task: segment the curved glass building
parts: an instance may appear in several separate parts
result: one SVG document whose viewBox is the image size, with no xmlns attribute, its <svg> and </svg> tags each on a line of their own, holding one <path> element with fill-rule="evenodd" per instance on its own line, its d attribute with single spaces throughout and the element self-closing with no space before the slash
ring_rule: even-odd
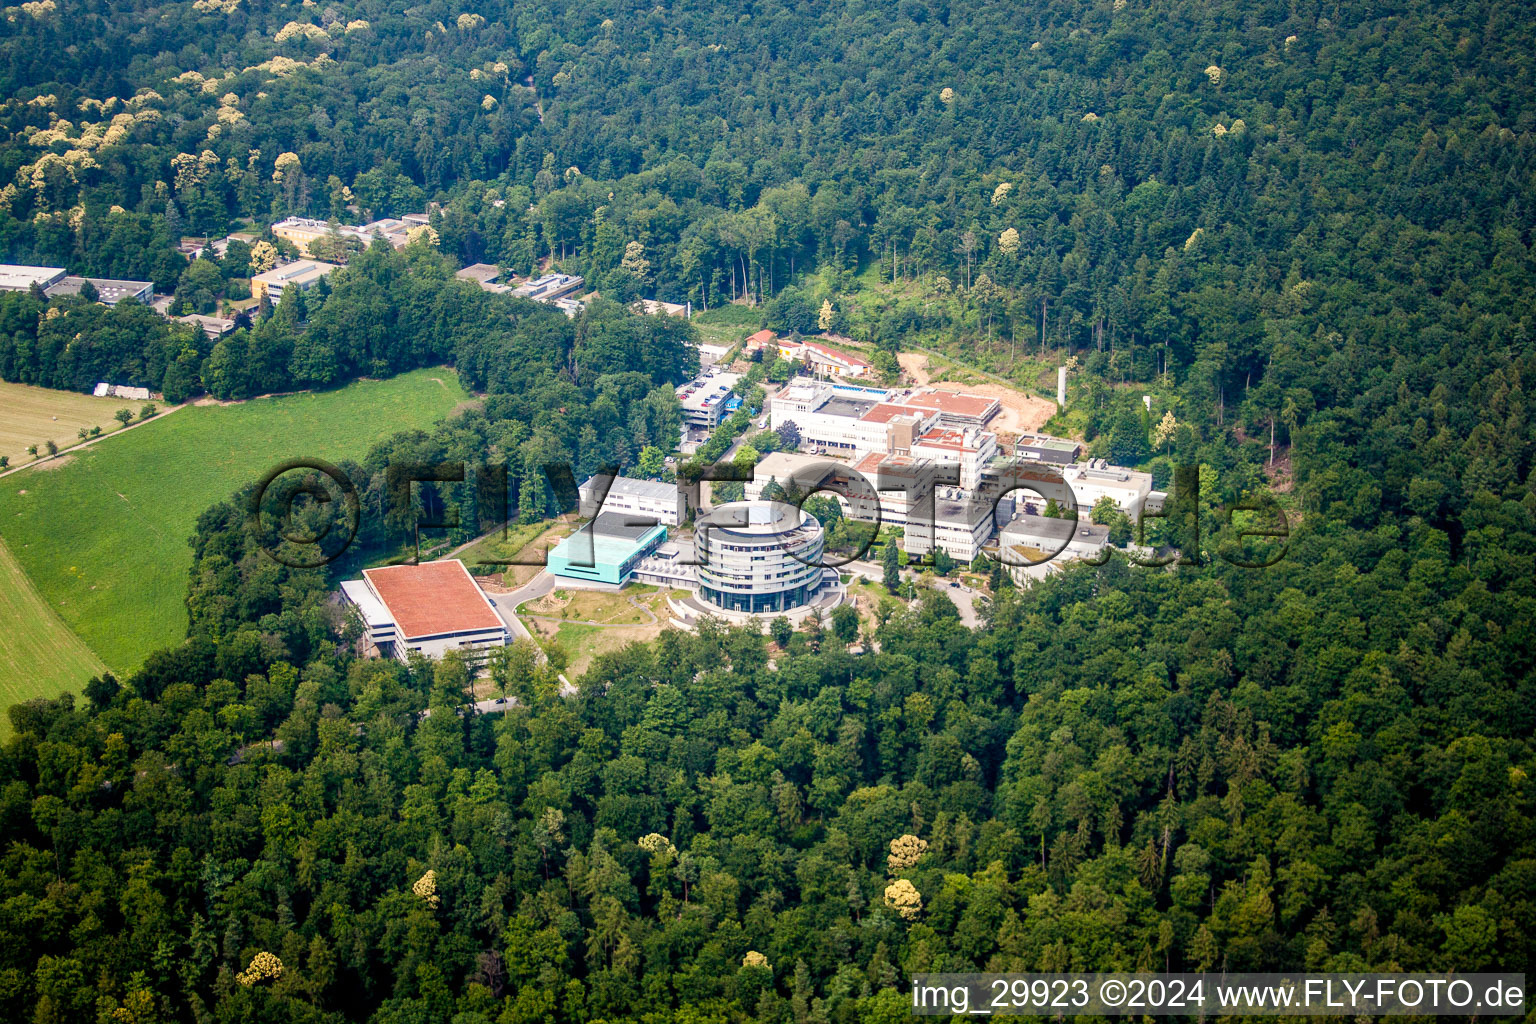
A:
<svg viewBox="0 0 1536 1024">
<path fill-rule="evenodd" d="M 721 505 L 697 522 L 695 540 L 700 599 L 728 611 L 754 613 L 778 613 L 808 604 L 815 600 L 823 581 L 823 530 L 814 517 L 791 504 L 775 501 L 741 501 Z"/>
</svg>

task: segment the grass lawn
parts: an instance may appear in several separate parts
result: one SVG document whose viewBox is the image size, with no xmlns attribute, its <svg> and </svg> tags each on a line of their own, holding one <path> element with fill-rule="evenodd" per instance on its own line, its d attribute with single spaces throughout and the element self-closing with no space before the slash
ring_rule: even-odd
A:
<svg viewBox="0 0 1536 1024">
<path fill-rule="evenodd" d="M 559 647 L 566 656 L 566 676 L 573 680 L 583 675 L 598 655 L 618 650 L 632 642 L 646 642 L 656 638 L 669 622 L 665 590 L 649 585 L 632 584 L 619 592 L 595 591 L 579 589 L 557 589 L 541 599 L 523 603 L 517 610 L 519 617 L 546 647 Z M 651 614 L 630 603 L 631 598 Z"/>
<path fill-rule="evenodd" d="M 7 707 L 33 697 L 54 697 L 68 690 L 79 691 L 86 678 L 104 672 L 107 666 L 81 641 L 46 603 L 4 544 L 0 542 L 0 620 L 7 624 L 0 632 L 0 667 L 18 666 L 18 671 L 0 671 L 0 706 Z M 0 736 L 9 735 L 9 717 L 0 717 Z"/>
<path fill-rule="evenodd" d="M 698 331 L 703 343 L 729 346 L 738 344 L 761 327 L 762 309 L 743 305 L 727 304 L 712 309 L 707 312 L 695 312 L 691 321 Z"/>
<path fill-rule="evenodd" d="M 137 416 L 143 402 L 114 398 L 98 398 L 73 392 L 56 390 L 0 381 L 0 455 L 9 457 L 11 466 L 21 465 L 33 459 L 27 452 L 28 445 L 38 445 L 41 450 L 45 441 L 52 439 L 61 449 L 78 444 L 78 429 L 100 426 L 104 434 L 119 430 L 119 425 L 113 416 L 120 409 L 127 408 Z"/>
<path fill-rule="evenodd" d="M 519 615 L 537 616 L 608 625 L 631 625 L 650 624 L 652 617 L 665 620 L 666 612 L 661 589 L 650 585 L 632 584 L 620 592 L 557 589 L 545 597 L 522 604 L 518 610 Z M 630 599 L 650 610 L 650 616 L 631 603 Z"/>
<path fill-rule="evenodd" d="M 498 530 L 473 542 L 470 546 L 458 552 L 454 557 L 462 560 L 472 573 L 490 575 L 504 571 L 507 563 L 512 562 L 527 545 L 550 528 L 548 520 L 528 524 L 514 522 L 506 525 L 505 530 Z M 530 552 L 526 559 L 542 566 L 545 554 Z"/>
<path fill-rule="evenodd" d="M 656 624 L 609 627 L 573 622 L 554 622 L 542 619 L 529 618 L 524 620 L 531 631 L 541 638 L 546 645 L 552 643 L 564 650 L 567 658 L 565 673 L 573 682 L 586 672 L 598 655 L 618 650 L 633 642 L 648 642 L 655 639 L 665 627 L 666 619 Z"/>
<path fill-rule="evenodd" d="M 187 542 L 199 513 L 277 463 L 292 458 L 317 457 L 331 461 L 364 455 L 373 443 L 399 430 L 425 427 L 447 415 L 468 398 L 451 370 L 429 368 L 382 381 L 362 381 L 338 390 L 183 409 L 105 443 L 80 450 L 58 468 L 23 471 L 0 480 L 0 535 L 48 605 L 115 673 L 130 673 L 152 649 L 179 641 L 185 630 L 184 592 L 192 555 Z M 49 671 L 15 645 L 0 645 L 0 692 L 12 696 L 43 690 L 27 681 L 48 678 Z M 5 630 L 47 635 L 56 626 L 34 614 L 19 620 L 7 617 Z"/>
</svg>

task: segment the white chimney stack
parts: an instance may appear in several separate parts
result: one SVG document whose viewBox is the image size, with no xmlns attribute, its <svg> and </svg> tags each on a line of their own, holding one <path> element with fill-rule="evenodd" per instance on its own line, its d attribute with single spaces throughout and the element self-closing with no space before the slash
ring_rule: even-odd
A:
<svg viewBox="0 0 1536 1024">
<path fill-rule="evenodd" d="M 1058 368 L 1057 385 L 1057 403 L 1059 407 L 1064 408 L 1067 400 L 1067 367 L 1063 365 Z"/>
</svg>

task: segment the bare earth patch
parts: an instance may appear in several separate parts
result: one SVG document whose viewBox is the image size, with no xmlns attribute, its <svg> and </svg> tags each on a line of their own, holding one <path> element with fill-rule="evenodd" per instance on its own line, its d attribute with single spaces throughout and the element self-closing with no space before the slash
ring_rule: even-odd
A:
<svg viewBox="0 0 1536 1024">
<path fill-rule="evenodd" d="M 1057 411 L 1057 405 L 1049 400 L 994 383 L 965 383 L 932 379 L 928 354 L 920 352 L 900 352 L 897 358 L 903 372 L 918 386 L 927 386 L 997 398 L 1003 409 L 991 425 L 992 429 L 1000 433 L 1016 435 L 1039 430 Z"/>
<path fill-rule="evenodd" d="M 50 459 L 43 460 L 36 464 L 34 468 L 39 472 L 56 470 L 62 468 L 74 460 L 75 456 L 71 454 L 67 454 Z"/>
<path fill-rule="evenodd" d="M 918 385 L 927 384 L 930 376 L 928 370 L 928 357 L 925 353 L 915 352 L 899 352 L 897 358 L 902 371 Z"/>
<path fill-rule="evenodd" d="M 992 383 L 963 384 L 945 381 L 936 381 L 929 385 L 944 390 L 957 391 L 997 398 L 1002 405 L 1002 409 L 989 428 L 999 433 L 1018 434 L 1037 431 L 1057 412 L 1057 406 L 1053 401 Z"/>
</svg>

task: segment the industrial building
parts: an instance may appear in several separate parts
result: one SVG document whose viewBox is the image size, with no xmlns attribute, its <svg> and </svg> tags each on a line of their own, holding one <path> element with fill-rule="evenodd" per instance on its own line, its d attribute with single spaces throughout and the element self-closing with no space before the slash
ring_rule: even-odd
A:
<svg viewBox="0 0 1536 1024">
<path fill-rule="evenodd" d="M 655 551 L 667 538 L 667 528 L 659 523 L 636 523 L 627 514 L 605 511 L 558 544 L 547 556 L 547 570 L 555 575 L 589 582 L 619 585 L 626 583 L 640 562 Z"/>
<path fill-rule="evenodd" d="M 1108 541 L 1108 527 L 1098 525 L 1081 518 L 1077 520 L 1050 518 L 1032 515 L 1020 515 L 1000 530 L 998 538 L 998 557 L 1017 584 L 1023 586 L 1070 561 L 1080 559 L 1098 562 L 1103 558 Z"/>
<path fill-rule="evenodd" d="M 450 559 L 411 565 L 397 565 L 363 570 L 363 579 L 343 581 L 341 588 L 344 599 L 359 612 L 370 641 L 382 652 L 406 661 L 415 652 L 429 658 L 440 658 L 451 650 L 482 658 L 489 649 L 507 644 L 508 627 L 460 560 Z"/>
<path fill-rule="evenodd" d="M 721 505 L 697 523 L 695 542 L 699 600 L 729 612 L 780 613 L 811 603 L 830 581 L 822 562 L 824 540 L 822 528 L 813 516 L 788 503 L 772 501 L 742 501 Z"/>
<path fill-rule="evenodd" d="M 45 294 L 50 298 L 79 294 L 87 283 L 96 291 L 96 301 L 107 306 L 114 306 L 120 301 L 130 298 L 144 304 L 150 303 L 154 297 L 153 282 L 67 276 L 45 288 Z"/>
<path fill-rule="evenodd" d="M 998 536 L 999 559 L 1011 567 L 1058 559 L 1095 558 L 1101 554 L 1109 539 L 1109 527 L 1091 523 L 1084 517 L 1075 520 L 1024 514 L 1017 516 L 1000 530 Z"/>
<path fill-rule="evenodd" d="M 686 502 L 683 492 L 676 484 L 622 477 L 612 477 L 605 495 L 600 495 L 601 478 L 592 477 L 579 486 L 580 514 L 591 519 L 602 513 L 619 513 L 631 520 L 648 520 L 670 526 L 678 526 L 686 517 Z"/>
</svg>

